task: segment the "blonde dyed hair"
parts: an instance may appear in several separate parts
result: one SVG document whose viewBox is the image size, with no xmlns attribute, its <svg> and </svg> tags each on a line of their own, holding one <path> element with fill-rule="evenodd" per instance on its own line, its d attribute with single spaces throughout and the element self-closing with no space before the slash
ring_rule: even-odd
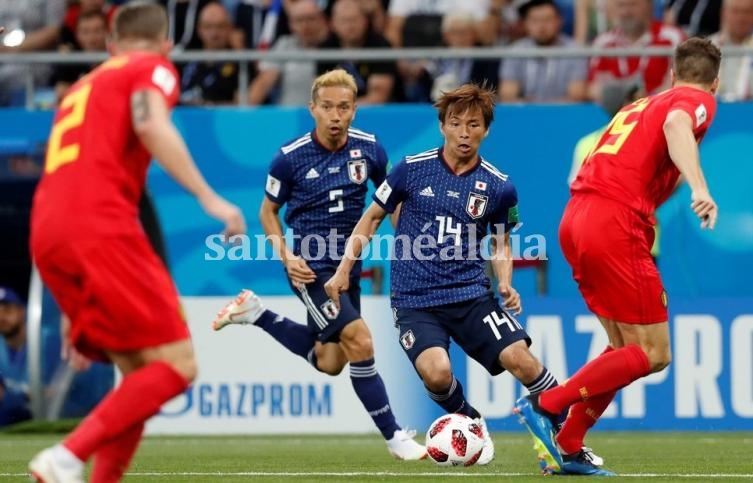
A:
<svg viewBox="0 0 753 483">
<path fill-rule="evenodd" d="M 346 88 L 352 91 L 355 99 L 358 93 L 358 90 L 356 82 L 352 75 L 342 69 L 336 69 L 327 72 L 317 77 L 314 82 L 311 89 L 311 99 L 314 103 L 317 99 L 319 88 L 334 87 L 341 87 Z"/>
</svg>

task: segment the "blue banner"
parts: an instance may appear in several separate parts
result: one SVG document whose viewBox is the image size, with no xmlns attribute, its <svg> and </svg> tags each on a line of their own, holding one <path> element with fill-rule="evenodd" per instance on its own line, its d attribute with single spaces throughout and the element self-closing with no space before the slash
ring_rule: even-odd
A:
<svg viewBox="0 0 753 483">
<path fill-rule="evenodd" d="M 689 207 L 689 190 L 683 185 L 658 213 L 661 225 L 660 269 L 671 297 L 732 297 L 753 295 L 753 199 L 750 188 L 753 172 L 749 154 L 753 151 L 753 130 L 750 123 L 739 121 L 753 119 L 753 103 L 720 104 L 717 118 L 702 145 L 702 160 L 707 179 L 721 209 L 717 229 L 703 232 Z M 607 122 L 604 112 L 591 105 L 551 106 L 498 106 L 495 119 L 481 153 L 512 178 L 518 188 L 522 222 L 521 237 L 540 233 L 547 241 L 549 295 L 573 296 L 578 294 L 557 242 L 557 230 L 561 213 L 569 195 L 566 181 L 576 140 Z M 267 165 L 280 145 L 312 128 L 312 121 L 306 108 L 256 108 L 178 109 L 174 117 L 200 167 L 214 187 L 245 210 L 251 237 L 263 233 L 256 215 L 262 198 Z M 155 166 L 148 182 L 156 201 L 167 238 L 172 269 L 182 295 L 233 294 L 240 286 L 249 286 L 267 294 L 288 294 L 288 287 L 279 261 L 208 261 L 214 253 L 206 247 L 205 239 L 222 228 L 203 214 L 196 202 Z M 393 162 L 404 156 L 441 144 L 435 110 L 428 106 L 397 106 L 360 108 L 356 120 L 357 127 L 377 134 Z M 18 164 L 19 155 L 39 157 L 49 130 L 51 113 L 0 109 L 0 157 L 0 175 Z M 535 273 L 523 269 L 515 274 L 517 288 L 526 296 L 535 293 Z"/>
</svg>

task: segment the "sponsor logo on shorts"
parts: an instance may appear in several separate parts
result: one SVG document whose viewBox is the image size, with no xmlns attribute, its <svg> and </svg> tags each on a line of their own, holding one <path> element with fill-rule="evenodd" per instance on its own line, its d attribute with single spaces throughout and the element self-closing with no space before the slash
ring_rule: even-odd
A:
<svg viewBox="0 0 753 483">
<path fill-rule="evenodd" d="M 406 350 L 410 350 L 414 346 L 415 342 L 415 337 L 412 331 L 413 330 L 409 330 L 400 336 L 400 342 Z"/>
</svg>

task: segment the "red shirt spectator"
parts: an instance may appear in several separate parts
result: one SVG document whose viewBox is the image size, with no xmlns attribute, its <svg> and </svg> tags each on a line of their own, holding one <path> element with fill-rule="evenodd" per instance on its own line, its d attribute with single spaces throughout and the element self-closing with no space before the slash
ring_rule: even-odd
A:
<svg viewBox="0 0 753 483">
<path fill-rule="evenodd" d="M 669 87 L 669 76 L 671 61 L 670 57 L 596 57 L 592 59 L 589 71 L 589 82 L 598 84 L 611 81 L 633 81 L 642 86 L 647 94 L 654 94 Z M 664 24 L 659 21 L 653 21 L 645 33 L 633 42 L 618 30 L 611 30 L 599 35 L 594 41 L 594 46 L 598 49 L 657 46 L 668 47 L 675 47 L 685 38 L 685 34 L 679 28 Z"/>
<path fill-rule="evenodd" d="M 78 49 L 82 47 L 77 43 L 75 34 L 79 15 L 84 11 L 88 11 L 101 9 L 106 17 L 108 30 L 109 31 L 117 6 L 108 4 L 101 0 L 89 0 L 71 5 L 66 10 L 62 24 L 60 43 Z"/>
</svg>

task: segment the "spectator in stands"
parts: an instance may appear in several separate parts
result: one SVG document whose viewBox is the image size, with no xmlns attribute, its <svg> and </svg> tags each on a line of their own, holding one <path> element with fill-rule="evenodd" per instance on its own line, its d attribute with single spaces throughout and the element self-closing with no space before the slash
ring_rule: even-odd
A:
<svg viewBox="0 0 753 483">
<path fill-rule="evenodd" d="M 394 47 L 434 47 L 442 45 L 441 23 L 444 15 L 454 11 L 465 11 L 471 13 L 477 22 L 476 27 L 481 35 L 477 38 L 491 41 L 492 34 L 485 32 L 491 24 L 485 20 L 493 14 L 490 10 L 490 0 L 465 0 L 461 2 L 450 0 L 390 0 L 385 36 Z M 431 70 L 431 62 L 427 59 L 410 61 L 402 60 L 398 61 L 398 68 L 404 87 L 406 100 L 410 102 L 426 102 L 430 100 L 432 81 L 427 72 Z"/>
<path fill-rule="evenodd" d="M 58 40 L 65 7 L 65 0 L 0 0 L 0 23 L 6 30 L 0 40 L 0 53 L 11 52 L 24 52 L 50 50 L 56 46 Z M 0 105 L 22 105 L 24 101 L 24 91 L 27 75 L 31 73 L 37 86 L 47 85 L 51 69 L 47 66 L 38 65 L 31 67 L 22 64 L 2 63 L 0 67 Z"/>
<path fill-rule="evenodd" d="M 463 58 L 465 59 L 443 59 L 436 62 L 436 66 L 434 70 L 433 83 L 431 94 L 432 101 L 438 100 L 442 93 L 451 91 L 463 84 L 472 83 L 496 89 L 499 64 L 499 60 L 475 59 Z M 442 23 L 442 33 L 445 45 L 451 48 L 469 48 L 479 45 L 476 27 L 476 21 L 470 13 L 463 11 L 456 11 L 444 15 Z"/>
<path fill-rule="evenodd" d="M 664 15 L 664 20 L 666 24 L 678 26 L 683 29 L 688 36 L 707 36 L 719 30 L 720 26 L 720 13 L 722 4 L 722 0 L 667 0 Z"/>
<path fill-rule="evenodd" d="M 180 103 L 185 104 L 201 105 L 206 104 L 224 104 L 237 103 L 238 83 L 238 65 L 234 62 L 192 61 L 183 66 L 181 70 L 181 90 Z M 200 12 L 197 27 L 197 31 L 202 45 L 202 49 L 206 51 L 214 51 L 229 50 L 233 26 L 229 13 L 220 2 L 207 4 Z"/>
<path fill-rule="evenodd" d="M 341 49 L 364 48 L 390 48 L 388 41 L 381 35 L 370 30 L 368 18 L 362 9 L 358 0 L 337 0 L 332 11 L 331 25 L 332 31 L 326 41 L 322 44 L 320 48 Z M 357 100 L 359 105 L 374 104 L 382 104 L 391 101 L 397 75 L 397 67 L 394 61 L 375 62 L 371 61 L 348 60 L 336 62 L 318 62 L 317 74 L 321 74 L 339 67 L 352 75 L 356 82 L 359 96 Z"/>
<path fill-rule="evenodd" d="M 626 47 L 639 48 L 650 46 L 675 47 L 685 38 L 685 34 L 678 28 L 653 19 L 652 4 L 651 0 L 609 0 L 609 12 L 613 27 L 610 31 L 600 35 L 594 40 L 594 48 L 603 49 Z M 641 57 L 596 57 L 591 60 L 589 71 L 589 92 L 592 99 L 599 101 L 602 86 L 606 83 L 616 82 L 631 84 L 638 82 L 649 96 L 670 87 L 670 57 Z"/>
<path fill-rule="evenodd" d="M 608 18 L 606 8 L 607 0 L 574 0 L 574 28 L 573 36 L 575 41 L 582 45 L 590 45 L 597 36 L 607 31 L 609 27 Z"/>
<path fill-rule="evenodd" d="M 169 27 L 168 38 L 172 40 L 176 51 L 180 51 L 188 49 L 200 49 L 201 45 L 196 26 L 199 14 L 207 4 L 214 2 L 216 0 L 159 0 L 159 3 L 163 5 L 168 13 L 169 21 Z"/>
<path fill-rule="evenodd" d="M 95 12 L 102 13 L 105 17 L 105 27 L 109 32 L 109 26 L 117 7 L 108 3 L 104 0 L 81 0 L 70 5 L 66 10 L 61 29 L 59 45 L 59 51 L 62 47 L 71 50 L 85 50 L 81 44 L 77 41 L 77 36 L 76 32 L 80 15 Z"/>
<path fill-rule="evenodd" d="M 3 337 L 0 341 L 0 426 L 6 425 L 30 419 L 28 377 L 26 371 L 26 340 L 25 305 L 15 291 L 6 287 L 0 287 L 0 333 Z"/>
<path fill-rule="evenodd" d="M 387 21 L 386 8 L 389 3 L 389 0 L 358 0 L 369 21 L 370 29 L 379 34 L 384 34 Z"/>
<path fill-rule="evenodd" d="M 753 46 L 753 0 L 724 0 L 722 5 L 721 20 L 721 30 L 710 36 L 710 40 L 720 47 L 731 46 Z M 720 69 L 720 86 L 717 92 L 721 99 L 728 101 L 739 101 L 753 98 L 753 55 L 745 56 L 723 56 Z"/>
<path fill-rule="evenodd" d="M 519 17 L 518 6 L 526 0 L 490 0 L 491 3 L 489 9 L 490 14 L 479 26 L 477 35 L 481 35 L 485 34 L 489 39 L 488 43 L 481 40 L 482 44 L 497 45 L 507 45 L 521 38 L 525 37 L 525 30 Z"/>
<path fill-rule="evenodd" d="M 29 378 L 27 366 L 27 344 L 26 309 L 25 304 L 17 292 L 8 287 L 0 287 L 0 357 L 0 426 L 11 424 L 31 419 Z M 43 331 L 41 343 L 42 353 L 41 377 L 45 384 L 49 383 L 60 361 L 60 347 L 59 340 L 54 332 Z"/>
<path fill-rule="evenodd" d="M 253 105 L 261 104 L 270 99 L 281 105 L 306 105 L 310 99 L 310 87 L 316 76 L 316 62 L 312 60 L 297 60 L 295 61 L 264 61 L 259 63 L 258 74 L 249 87 L 249 103 Z M 292 51 L 304 49 L 316 49 L 324 42 L 330 32 L 323 12 L 314 0 L 298 0 L 290 6 L 288 13 L 290 28 L 293 34 L 281 36 L 271 49 L 277 52 Z M 277 86 L 278 92 L 272 92 Z"/>
<path fill-rule="evenodd" d="M 462 10 L 472 14 L 482 28 L 486 26 L 485 20 L 492 14 L 490 7 L 490 0 L 464 0 L 460 2 L 452 0 L 390 0 L 385 35 L 393 46 L 418 47 L 440 45 L 442 40 L 441 29 L 442 17 L 449 12 Z"/>
<path fill-rule="evenodd" d="M 75 29 L 75 51 L 90 52 L 106 52 L 106 40 L 108 31 L 106 14 L 101 10 L 92 10 L 78 14 Z M 98 64 L 60 64 L 55 67 L 51 80 L 58 104 L 69 87 L 81 77 L 93 69 Z"/>
<path fill-rule="evenodd" d="M 236 28 L 241 32 L 243 49 L 267 49 L 276 41 L 278 37 L 288 32 L 287 23 L 287 18 L 282 7 L 282 0 L 225 0 L 227 10 L 233 14 Z M 227 3 L 237 1 L 237 5 L 234 8 Z"/>
<path fill-rule="evenodd" d="M 504 102 L 526 101 L 531 102 L 580 102 L 587 98 L 587 81 L 588 63 L 587 59 L 542 57 L 543 58 L 510 58 L 503 60 L 499 73 L 500 81 L 500 100 Z M 528 36 L 517 41 L 512 45 L 512 49 L 544 49 L 550 47 L 576 47 L 575 41 L 561 32 L 562 20 L 558 6 L 551 0 L 530 0 L 519 7 L 519 14 L 524 24 Z"/>
</svg>

